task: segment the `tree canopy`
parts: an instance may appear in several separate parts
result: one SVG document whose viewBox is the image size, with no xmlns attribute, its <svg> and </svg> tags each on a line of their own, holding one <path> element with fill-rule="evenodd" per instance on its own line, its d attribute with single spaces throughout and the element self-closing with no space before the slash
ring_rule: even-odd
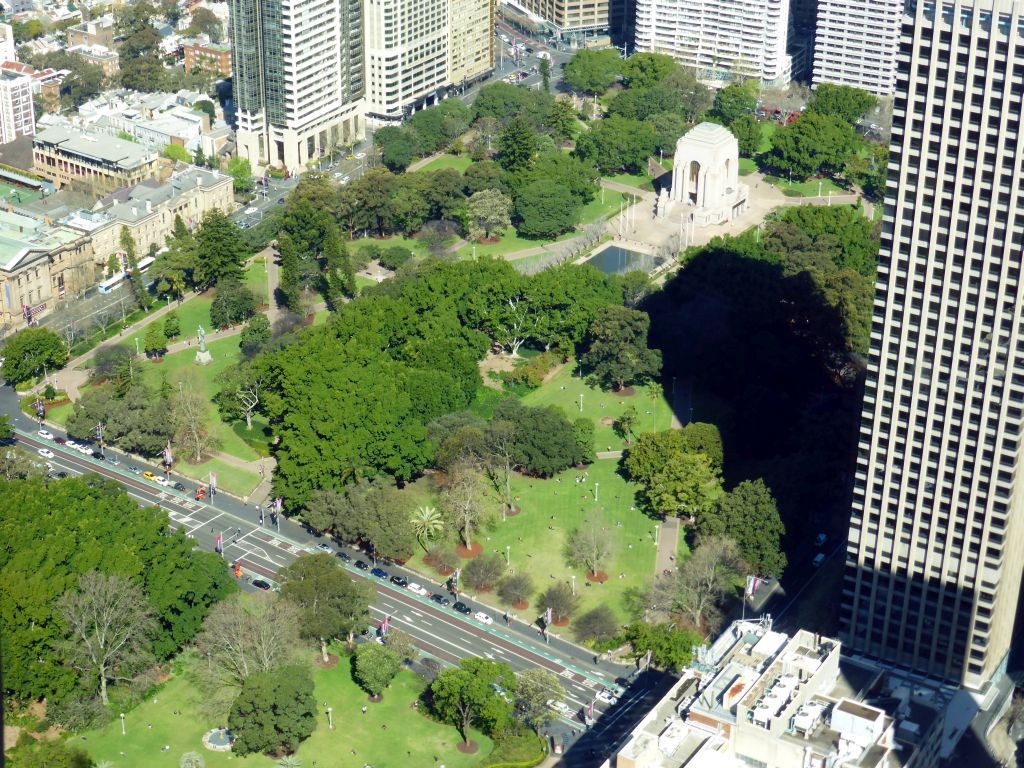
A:
<svg viewBox="0 0 1024 768">
<path fill-rule="evenodd" d="M 6 344 L 3 349 L 4 362 L 0 372 L 8 383 L 16 385 L 43 374 L 44 370 L 55 371 L 61 368 L 67 361 L 68 353 L 64 343 L 58 335 L 47 328 L 26 328 L 16 333 Z"/>
<path fill-rule="evenodd" d="M 760 576 L 780 576 L 786 565 L 787 559 L 781 545 L 785 530 L 777 509 L 776 502 L 770 490 L 761 479 L 740 482 L 732 491 L 722 495 L 714 506 L 701 517 L 698 527 L 701 536 L 725 536 L 735 540 L 744 561 Z"/>
<path fill-rule="evenodd" d="M 571 88 L 590 94 L 602 94 L 619 78 L 623 70 L 623 63 L 616 48 L 609 48 L 600 50 L 580 49 L 565 66 L 563 79 Z"/>
<path fill-rule="evenodd" d="M 232 750 L 240 755 L 262 753 L 276 756 L 293 753 L 315 728 L 317 707 L 314 695 L 314 685 L 307 668 L 295 666 L 254 674 L 245 680 L 228 716 L 228 724 L 233 736 Z"/>
<path fill-rule="evenodd" d="M 660 374 L 661 358 L 660 352 L 647 348 L 647 338 L 650 322 L 646 313 L 620 306 L 608 306 L 599 310 L 591 324 L 588 333 L 589 348 L 582 358 L 583 365 L 588 369 L 593 380 L 602 387 L 620 389 L 634 383 L 644 383 Z"/>
<path fill-rule="evenodd" d="M 859 119 L 877 104 L 877 98 L 863 90 L 851 86 L 828 83 L 818 83 L 807 106 L 807 112 L 839 118 L 850 125 L 856 124 Z"/>
</svg>

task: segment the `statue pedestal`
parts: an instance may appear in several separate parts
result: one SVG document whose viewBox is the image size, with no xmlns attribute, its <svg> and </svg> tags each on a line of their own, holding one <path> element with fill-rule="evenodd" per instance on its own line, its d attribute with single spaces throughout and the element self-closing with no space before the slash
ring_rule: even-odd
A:
<svg viewBox="0 0 1024 768">
<path fill-rule="evenodd" d="M 205 349 L 197 351 L 195 360 L 195 364 L 200 365 L 206 365 L 212 362 L 212 356 L 208 350 Z"/>
</svg>

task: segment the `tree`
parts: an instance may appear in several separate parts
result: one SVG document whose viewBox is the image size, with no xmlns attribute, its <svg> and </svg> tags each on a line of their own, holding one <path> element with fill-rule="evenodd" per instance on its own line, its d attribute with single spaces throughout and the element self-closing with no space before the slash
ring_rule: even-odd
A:
<svg viewBox="0 0 1024 768">
<path fill-rule="evenodd" d="M 560 186 L 555 186 L 545 181 L 534 181 L 520 190 L 516 198 L 515 209 L 518 221 L 517 229 L 522 236 L 534 238 L 553 238 L 573 229 L 579 221 L 579 208 L 570 191 Z"/>
<path fill-rule="evenodd" d="M 877 104 L 876 97 L 860 89 L 845 85 L 839 85 L 828 83 L 821 83 L 816 86 L 808 103 L 806 112 L 838 118 L 852 126 L 856 124 L 861 117 Z"/>
<path fill-rule="evenodd" d="M 683 453 L 671 457 L 648 481 L 645 493 L 651 509 L 660 514 L 687 515 L 692 519 L 698 518 L 706 512 L 720 490 L 720 477 L 705 454 L 695 453 Z"/>
<path fill-rule="evenodd" d="M 355 654 L 353 666 L 353 676 L 357 683 L 369 694 L 375 698 L 380 698 L 401 669 L 402 660 L 399 654 L 394 650 L 377 643 L 366 643 L 357 647 Z"/>
<path fill-rule="evenodd" d="M 254 181 L 252 168 L 248 159 L 240 156 L 235 156 L 228 161 L 226 172 L 232 179 L 235 192 L 248 193 L 254 188 Z"/>
<path fill-rule="evenodd" d="M 607 604 L 600 604 L 578 618 L 574 625 L 574 632 L 577 639 L 582 642 L 597 641 L 605 641 L 615 636 L 619 630 L 619 624 L 615 614 Z"/>
<path fill-rule="evenodd" d="M 647 53 L 635 53 L 622 63 L 622 73 L 625 84 L 629 89 L 649 88 L 658 84 L 677 66 L 671 57 L 663 54 Z"/>
<path fill-rule="evenodd" d="M 542 87 L 545 92 L 550 92 L 550 82 L 551 66 L 549 58 L 544 58 L 540 60 L 538 67 L 542 82 Z"/>
<path fill-rule="evenodd" d="M 860 186 L 866 197 L 873 200 L 880 200 L 884 198 L 888 174 L 888 159 L 889 149 L 887 145 L 879 144 L 870 144 L 866 157 L 856 153 L 851 153 L 847 158 L 843 173 L 849 181 Z"/>
<path fill-rule="evenodd" d="M 246 678 L 228 716 L 228 724 L 233 736 L 232 751 L 242 756 L 255 753 L 271 754 L 275 756 L 295 752 L 301 743 L 311 735 L 316 725 L 316 705 L 313 682 L 306 667 L 292 666 L 265 672 L 257 672 Z"/>
<path fill-rule="evenodd" d="M 377 131 L 374 135 L 374 144 L 381 150 L 381 161 L 386 168 L 394 173 L 402 173 L 421 154 L 416 133 L 405 127 L 386 126 Z"/>
<path fill-rule="evenodd" d="M 163 330 L 164 336 L 168 339 L 173 339 L 180 335 L 181 331 L 180 320 L 177 311 L 173 310 L 165 315 L 163 325 Z"/>
<path fill-rule="evenodd" d="M 629 626 L 625 635 L 632 645 L 635 657 L 639 658 L 650 652 L 652 664 L 677 672 L 686 667 L 692 659 L 692 651 L 702 643 L 702 636 L 690 630 L 677 628 L 673 625 L 661 624 L 636 623 Z"/>
<path fill-rule="evenodd" d="M 701 539 L 692 554 L 672 576 L 659 578 L 656 583 L 652 604 L 666 606 L 682 612 L 696 629 L 714 632 L 717 628 L 718 616 L 718 605 L 728 592 L 734 590 L 742 574 L 738 548 L 734 540 L 725 537 L 715 536 Z"/>
<path fill-rule="evenodd" d="M 501 235 L 505 228 L 511 225 L 512 200 L 496 189 L 488 189 L 474 193 L 469 199 L 468 203 L 469 229 L 467 236 L 472 240 L 489 239 L 494 234 Z"/>
<path fill-rule="evenodd" d="M 127 226 L 121 226 L 119 241 L 121 250 L 125 253 L 125 261 L 134 296 L 140 307 L 144 309 L 148 308 L 151 302 L 146 283 L 146 278 L 139 271 L 137 248 L 133 237 Z"/>
<path fill-rule="evenodd" d="M 525 169 L 529 166 L 538 150 L 538 138 L 536 132 L 522 116 L 516 116 L 502 132 L 499 137 L 498 146 L 498 162 L 505 171 L 512 173 Z"/>
<path fill-rule="evenodd" d="M 10 417 L 3 413 L 0 417 L 0 441 L 8 441 L 12 439 L 15 433 L 10 421 Z"/>
<path fill-rule="evenodd" d="M 441 502 L 443 508 L 451 518 L 453 526 L 457 529 L 467 550 L 472 548 L 472 538 L 474 529 L 482 519 L 485 513 L 482 505 L 483 499 L 482 477 L 479 469 L 471 464 L 463 463 L 452 468 L 448 474 L 448 483 L 442 492 Z"/>
<path fill-rule="evenodd" d="M 194 284 L 199 288 L 208 288 L 217 284 L 224 279 L 235 279 L 240 282 L 242 278 L 242 264 L 249 255 L 238 227 L 218 209 L 214 208 L 207 212 L 195 234 L 195 245 L 196 263 L 193 275 Z"/>
<path fill-rule="evenodd" d="M 252 291 L 240 282 L 233 275 L 221 279 L 216 285 L 216 294 L 210 309 L 211 323 L 216 327 L 222 329 L 245 321 L 254 316 L 256 309 L 256 298 Z"/>
<path fill-rule="evenodd" d="M 617 49 L 609 48 L 595 51 L 584 49 L 577 52 L 571 60 L 565 65 L 563 79 L 573 89 L 596 95 L 604 93 L 618 78 L 622 72 L 623 65 Z"/>
<path fill-rule="evenodd" d="M 192 463 L 198 464 L 202 462 L 204 454 L 218 446 L 219 442 L 211 427 L 212 421 L 209 401 L 194 383 L 193 377 L 185 376 L 179 383 L 178 392 L 174 393 L 171 400 L 171 417 L 173 428 L 174 439 L 178 446 L 190 456 Z"/>
<path fill-rule="evenodd" d="M 556 99 L 553 103 L 546 121 L 547 126 L 553 138 L 558 142 L 571 141 L 575 135 L 578 123 L 577 115 L 570 101 L 563 99 Z"/>
<path fill-rule="evenodd" d="M 31 744 L 22 744 L 20 738 L 16 748 L 9 755 L 11 759 L 9 764 L 17 768 L 103 768 L 103 764 L 97 765 L 83 749 L 69 746 L 65 741 L 44 739 L 36 740 L 29 736 L 28 740 Z M 52 723 L 54 718 L 50 717 Z"/>
<path fill-rule="evenodd" d="M 410 635 L 397 629 L 389 628 L 384 640 L 384 646 L 395 652 L 403 662 L 413 662 L 418 658 L 420 652 Z"/>
<path fill-rule="evenodd" d="M 498 594 L 504 602 L 514 605 L 527 602 L 534 593 L 535 589 L 533 579 L 528 573 L 520 572 L 504 577 L 498 585 Z"/>
<path fill-rule="evenodd" d="M 272 338 L 272 332 L 269 321 L 265 315 L 257 313 L 250 317 L 240 336 L 239 342 L 242 353 L 249 358 L 256 356 Z"/>
<path fill-rule="evenodd" d="M 173 161 L 189 164 L 192 162 L 192 155 L 184 146 L 176 144 L 170 144 L 161 149 L 160 155 Z"/>
<path fill-rule="evenodd" d="M 503 168 L 496 162 L 489 159 L 474 163 L 467 168 L 463 175 L 464 193 L 471 198 L 478 192 L 486 190 L 495 190 L 507 194 L 508 190 L 507 175 Z"/>
<path fill-rule="evenodd" d="M 223 35 L 223 28 L 220 20 L 210 9 L 200 6 L 192 10 L 189 31 L 190 34 L 204 34 L 208 36 L 212 42 L 216 44 L 221 42 Z"/>
<path fill-rule="evenodd" d="M 30 380 L 46 371 L 57 371 L 67 362 L 67 350 L 60 337 L 48 328 L 26 328 L 16 333 L 6 344 L 3 351 L 5 360 L 0 370 L 8 384 L 16 385 Z"/>
<path fill-rule="evenodd" d="M 109 704 L 107 686 L 110 681 L 129 680 L 146 666 L 151 658 L 148 634 L 154 630 L 153 614 L 141 589 L 123 577 L 90 571 L 80 577 L 77 591 L 66 593 L 59 602 L 60 610 L 70 633 L 63 647 L 64 656 L 68 663 L 99 688 L 100 698 L 104 706 Z"/>
<path fill-rule="evenodd" d="M 333 639 L 347 636 L 350 642 L 356 630 L 361 631 L 368 625 L 370 618 L 369 607 L 376 593 L 366 582 L 354 582 L 344 570 L 338 568 L 332 556 L 324 552 L 298 558 L 281 571 L 279 576 L 282 586 L 282 596 L 301 610 L 301 632 L 305 636 L 316 640 L 319 644 L 323 663 L 328 663 L 327 645 Z"/>
<path fill-rule="evenodd" d="M 590 369 L 590 375 L 593 381 L 603 387 L 619 390 L 628 385 L 645 382 L 657 376 L 661 367 L 661 352 L 647 348 L 647 341 L 650 319 L 646 313 L 619 306 L 610 306 L 599 309 L 589 329 L 589 349 L 582 357 L 583 365 Z"/>
<path fill-rule="evenodd" d="M 445 525 L 443 516 L 436 507 L 428 505 L 420 505 L 412 514 L 410 521 L 414 534 L 425 552 L 429 550 L 428 543 L 434 540 L 444 531 Z"/>
<path fill-rule="evenodd" d="M 762 479 L 743 481 L 732 490 L 719 498 L 716 504 L 703 515 L 698 528 L 701 537 L 725 536 L 735 540 L 744 561 L 760 576 L 780 576 L 786 565 L 786 556 L 781 547 L 781 540 L 786 531 L 778 512 L 775 499 Z"/>
<path fill-rule="evenodd" d="M 590 575 L 597 575 L 600 571 L 602 566 L 611 556 L 614 550 L 614 541 L 612 535 L 602 526 L 598 520 L 592 518 L 583 522 L 581 526 L 571 533 L 566 542 L 565 552 L 567 560 L 572 567 L 585 567 Z"/>
<path fill-rule="evenodd" d="M 475 658 L 462 659 L 458 667 L 442 671 L 430 686 L 431 704 L 434 713 L 439 719 L 456 727 L 465 743 L 469 743 L 469 728 L 476 725 L 487 733 L 495 733 L 508 724 L 512 714 L 512 707 L 493 689 L 494 684 L 509 691 L 515 687 L 516 679 L 511 669 L 504 663 Z"/>
<path fill-rule="evenodd" d="M 617 435 L 625 440 L 629 440 L 633 435 L 633 431 L 638 419 L 638 415 L 635 406 L 632 405 L 625 409 L 618 419 L 614 422 L 613 426 Z"/>
<path fill-rule="evenodd" d="M 622 170 L 639 173 L 645 171 L 647 160 L 654 152 L 657 139 L 654 127 L 646 122 L 614 115 L 595 123 L 589 132 L 579 135 L 574 153 L 577 158 L 594 163 L 602 172 L 612 172 Z"/>
<path fill-rule="evenodd" d="M 543 610 L 551 609 L 553 621 L 559 621 L 569 619 L 578 607 L 579 598 L 573 594 L 571 587 L 562 581 L 553 585 L 543 593 L 539 601 L 539 607 Z"/>
<path fill-rule="evenodd" d="M 761 135 L 761 127 L 754 115 L 744 114 L 735 118 L 729 126 L 738 143 L 740 156 L 750 158 L 754 157 L 760 151 Z"/>
<path fill-rule="evenodd" d="M 162 327 L 159 323 L 153 322 L 148 327 L 144 339 L 144 350 L 147 356 L 152 357 L 159 358 L 163 356 L 167 349 L 167 340 Z"/>
<path fill-rule="evenodd" d="M 752 115 L 756 107 L 758 91 L 758 84 L 754 79 L 739 83 L 733 83 L 725 86 L 716 93 L 711 113 L 712 116 L 718 119 L 726 126 L 731 126 L 737 118 L 747 115 Z"/>
<path fill-rule="evenodd" d="M 478 556 L 469 562 L 462 570 L 462 576 L 468 586 L 476 590 L 488 592 L 492 590 L 501 578 L 506 569 L 505 557 L 495 552 Z"/>
<path fill-rule="evenodd" d="M 516 711 L 521 720 L 538 734 L 543 727 L 553 719 L 554 714 L 546 702 L 552 699 L 561 700 L 564 696 L 564 690 L 559 677 L 549 670 L 537 667 L 522 671 L 518 676 L 515 692 Z"/>
<path fill-rule="evenodd" d="M 774 168 L 783 173 L 791 173 L 794 178 L 802 181 L 815 174 L 837 174 L 844 169 L 847 156 L 853 151 L 855 143 L 853 128 L 840 118 L 813 113 L 806 113 L 793 123 L 777 130 L 772 138 L 772 147 L 766 157 L 767 162 Z"/>
<path fill-rule="evenodd" d="M 494 410 L 494 420 L 511 423 L 514 429 L 511 460 L 530 474 L 543 477 L 549 477 L 569 467 L 584 461 L 586 457 L 581 451 L 574 424 L 566 418 L 562 410 L 556 407 L 530 407 L 522 405 L 520 401 L 510 398 L 499 404 Z"/>
</svg>

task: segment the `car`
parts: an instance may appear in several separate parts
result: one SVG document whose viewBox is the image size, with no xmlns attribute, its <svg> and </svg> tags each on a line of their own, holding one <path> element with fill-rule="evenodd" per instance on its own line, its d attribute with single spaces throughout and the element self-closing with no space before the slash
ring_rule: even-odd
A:
<svg viewBox="0 0 1024 768">
<path fill-rule="evenodd" d="M 431 600 L 436 603 L 443 607 L 448 607 L 451 603 L 450 599 L 441 594 L 436 593 L 431 596 Z"/>
<path fill-rule="evenodd" d="M 171 487 L 171 481 L 163 476 L 157 475 L 154 480 L 158 484 L 164 487 Z"/>
<path fill-rule="evenodd" d="M 38 455 L 51 460 L 55 456 L 54 452 L 46 448 L 41 448 L 37 450 Z"/>
<path fill-rule="evenodd" d="M 391 577 L 390 582 L 400 587 L 404 588 L 408 586 L 409 582 L 404 576 L 396 575 Z"/>
<path fill-rule="evenodd" d="M 456 611 L 464 615 L 472 615 L 472 609 L 464 603 L 460 601 L 456 601 L 452 607 Z"/>
<path fill-rule="evenodd" d="M 485 625 L 489 625 L 493 624 L 493 618 L 489 615 L 482 611 L 478 611 L 473 615 L 474 619 L 481 623 Z"/>
<path fill-rule="evenodd" d="M 508 43 L 510 39 L 509 39 L 508 35 L 504 34 L 500 34 L 498 38 L 502 40 L 502 42 Z"/>
<path fill-rule="evenodd" d="M 142 473 L 143 478 L 150 481 L 156 481 L 156 475 L 150 471 L 146 471 Z"/>
<path fill-rule="evenodd" d="M 337 557 L 342 560 L 342 562 L 348 563 L 352 563 L 352 557 L 348 554 L 342 551 L 338 551 L 336 554 Z"/>
<path fill-rule="evenodd" d="M 87 444 L 80 444 L 76 446 L 76 450 L 77 450 L 84 455 L 89 456 L 93 455 L 95 452 L 91 446 Z"/>
<path fill-rule="evenodd" d="M 491 689 L 501 698 L 506 701 L 510 701 L 510 697 L 507 691 L 500 685 L 496 683 L 491 683 L 487 686 Z"/>
<path fill-rule="evenodd" d="M 277 199 L 277 204 L 283 204 L 286 202 L 286 198 L 282 197 Z"/>
<path fill-rule="evenodd" d="M 53 476 L 54 478 L 59 479 L 64 479 L 68 477 L 68 473 L 64 471 L 57 471 Z"/>
<path fill-rule="evenodd" d="M 107 462 L 115 466 L 120 465 L 120 461 L 117 457 L 112 454 L 110 454 L 105 457 Z"/>
<path fill-rule="evenodd" d="M 360 152 L 355 155 L 355 159 L 363 160 L 366 156 L 366 153 L 364 152 Z"/>
<path fill-rule="evenodd" d="M 241 229 L 247 229 L 251 227 L 252 226 L 250 222 L 246 221 L 242 221 L 237 225 Z"/>
<path fill-rule="evenodd" d="M 54 442 L 59 445 L 66 445 L 67 440 L 64 438 L 57 436 L 59 437 L 54 437 Z"/>
<path fill-rule="evenodd" d="M 596 699 L 610 705 L 618 704 L 618 697 L 611 691 L 607 689 L 603 689 L 596 694 Z"/>
<path fill-rule="evenodd" d="M 40 429 L 37 433 L 39 437 L 43 439 L 52 441 L 54 439 L 54 435 L 49 431 L 44 429 Z"/>
<path fill-rule="evenodd" d="M 172 487 L 177 491 L 186 493 L 187 489 L 185 485 L 179 481 L 175 481 Z"/>
<path fill-rule="evenodd" d="M 826 555 L 823 553 L 819 553 L 813 558 L 812 564 L 815 568 L 819 567 L 823 564 L 826 559 Z"/>
<path fill-rule="evenodd" d="M 131 473 L 136 475 L 141 474 L 142 470 L 134 464 L 127 465 L 127 470 Z"/>
<path fill-rule="evenodd" d="M 381 568 L 374 567 L 370 572 L 373 576 L 383 580 L 389 580 L 389 574 Z"/>
<path fill-rule="evenodd" d="M 327 543 L 323 542 L 316 543 L 316 549 L 329 554 L 333 553 L 332 548 Z"/>
<path fill-rule="evenodd" d="M 340 181 L 341 184 L 346 184 L 350 182 L 351 178 L 350 176 L 346 175 L 341 178 Z"/>
<path fill-rule="evenodd" d="M 354 565 L 358 569 L 363 571 L 367 571 L 369 569 L 369 565 L 365 562 L 361 560 L 357 560 Z"/>
<path fill-rule="evenodd" d="M 346 155 L 345 154 L 345 159 L 348 160 L 353 160 L 355 159 L 355 155 L 350 153 Z"/>
<path fill-rule="evenodd" d="M 563 701 L 553 699 L 549 699 L 546 703 L 547 706 L 559 714 L 567 717 L 572 718 L 573 714 L 573 710 Z"/>
<path fill-rule="evenodd" d="M 266 581 L 261 579 L 255 579 L 250 583 L 255 587 L 264 591 L 268 591 L 272 588 L 270 584 Z"/>
<path fill-rule="evenodd" d="M 249 206 L 251 207 L 246 208 L 244 212 L 245 215 L 253 215 L 259 212 L 257 207 Z"/>
<path fill-rule="evenodd" d="M 815 546 L 820 547 L 824 545 L 828 539 L 827 533 L 821 532 L 816 536 L 815 541 Z"/>
<path fill-rule="evenodd" d="M 423 587 L 419 584 L 414 582 L 409 584 L 407 588 L 409 591 L 419 596 L 428 596 L 429 592 Z"/>
<path fill-rule="evenodd" d="M 335 179 L 339 179 L 343 178 L 345 174 L 342 172 L 336 172 L 332 175 Z"/>
<path fill-rule="evenodd" d="M 68 438 L 64 443 L 68 448 L 77 449 L 78 443 L 72 439 Z"/>
</svg>

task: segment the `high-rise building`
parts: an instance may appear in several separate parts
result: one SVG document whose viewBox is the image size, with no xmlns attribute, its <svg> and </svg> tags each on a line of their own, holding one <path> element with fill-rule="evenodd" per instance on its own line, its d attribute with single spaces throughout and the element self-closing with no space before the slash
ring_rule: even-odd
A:
<svg viewBox="0 0 1024 768">
<path fill-rule="evenodd" d="M 818 0 L 813 71 L 813 84 L 828 83 L 853 86 L 879 96 L 890 96 L 893 92 L 896 73 L 896 54 L 899 41 L 904 0 Z"/>
<path fill-rule="evenodd" d="M 233 90 L 236 107 L 236 141 L 239 153 L 257 167 L 272 166 L 296 171 L 333 148 L 353 143 L 363 136 L 363 107 L 364 79 L 362 5 L 359 0 L 230 0 Z"/>
<path fill-rule="evenodd" d="M 0 62 L 12 61 L 16 61 L 16 45 L 13 34 L 13 29 L 10 24 L 0 23 Z"/>
<path fill-rule="evenodd" d="M 365 5 L 366 45 L 366 111 L 369 116 L 390 120 L 399 119 L 417 109 L 446 97 L 453 86 L 461 86 L 490 72 L 494 65 L 494 0 L 368 0 Z"/>
<path fill-rule="evenodd" d="M 1024 296 L 1020 295 L 1024 240 L 1024 208 L 1019 169 L 1024 159 L 1020 133 L 1024 83 L 1024 3 L 1013 0 L 911 1 L 902 20 L 886 202 L 843 589 L 842 633 L 847 649 L 926 675 L 980 690 L 1003 668 L 1010 644 L 1024 563 L 1024 487 L 1016 478 L 1024 404 Z"/>
<path fill-rule="evenodd" d="M 685 66 L 697 70 L 698 77 L 705 81 L 725 81 L 732 75 L 756 78 L 766 85 L 779 86 L 788 84 L 792 75 L 792 62 L 787 50 L 790 25 L 789 0 L 704 0 L 700 2 L 680 2 L 676 0 L 637 0 L 635 28 L 636 50 L 644 52 L 661 53 L 671 56 Z"/>
<path fill-rule="evenodd" d="M 615 15 L 621 25 L 622 9 L 623 3 L 607 0 L 520 0 L 516 4 L 550 24 L 553 32 L 572 35 L 579 33 L 602 32 L 609 29 L 611 21 L 610 16 Z"/>
<path fill-rule="evenodd" d="M 6 144 L 21 136 L 31 136 L 35 134 L 35 124 L 32 87 L 32 78 L 26 75 L 0 70 L 0 144 Z"/>
</svg>

